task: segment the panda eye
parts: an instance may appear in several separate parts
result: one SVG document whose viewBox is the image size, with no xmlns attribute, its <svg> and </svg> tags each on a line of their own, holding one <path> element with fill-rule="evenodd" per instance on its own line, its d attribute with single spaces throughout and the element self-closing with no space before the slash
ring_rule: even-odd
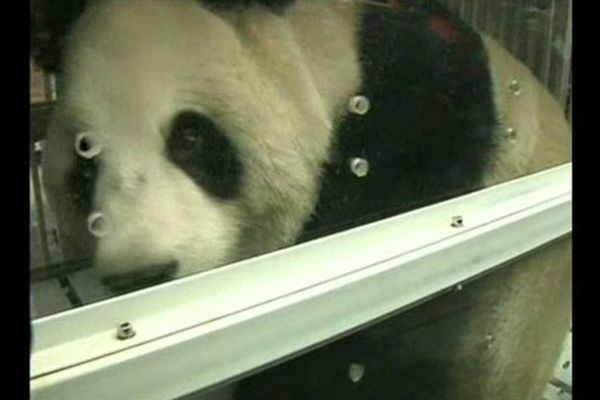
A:
<svg viewBox="0 0 600 400">
<path fill-rule="evenodd" d="M 237 193 L 241 172 L 241 165 L 236 150 L 222 131 L 208 117 L 193 111 L 179 112 L 173 119 L 170 128 L 170 134 L 167 140 L 167 154 L 169 159 L 180 168 L 198 185 L 211 194 L 224 199 L 233 197 Z"/>
<path fill-rule="evenodd" d="M 190 112 L 181 114 L 174 120 L 171 132 L 171 141 L 173 146 L 180 151 L 192 151 L 194 146 L 198 146 L 202 144 L 202 134 L 211 128 L 201 116 Z"/>
<path fill-rule="evenodd" d="M 191 127 L 190 128 L 186 128 L 180 133 L 182 137 L 182 142 L 187 145 L 194 145 L 198 142 L 197 141 L 201 139 L 199 131 Z"/>
</svg>

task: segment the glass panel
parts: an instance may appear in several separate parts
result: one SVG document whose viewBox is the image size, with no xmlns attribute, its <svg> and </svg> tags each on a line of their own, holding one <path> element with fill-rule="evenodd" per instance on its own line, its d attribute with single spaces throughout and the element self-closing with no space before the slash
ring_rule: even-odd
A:
<svg viewBox="0 0 600 400">
<path fill-rule="evenodd" d="M 434 1 L 386 2 L 289 1 L 232 6 L 212 1 L 143 1 L 97 2 L 85 7 L 70 1 L 33 2 L 34 42 L 32 57 L 48 72 L 32 67 L 32 151 L 31 178 L 32 286 L 34 298 L 41 284 L 52 286 L 64 307 L 33 311 L 39 316 L 196 273 L 385 218 L 568 161 L 570 132 L 564 117 L 570 77 L 570 3 L 563 1 L 446 1 L 451 13 Z M 495 42 L 481 36 L 472 27 L 495 37 L 531 68 L 561 103 L 556 102 L 532 74 Z"/>
<path fill-rule="evenodd" d="M 441 1 L 452 11 L 458 13 L 469 23 L 483 33 L 499 40 L 504 46 L 529 67 L 536 76 L 551 92 L 567 111 L 569 106 L 571 49 L 571 0 L 501 0 L 497 1 L 477 0 Z"/>
<path fill-rule="evenodd" d="M 563 372 L 570 368 L 570 341 L 563 341 L 569 325 L 570 293 L 568 286 L 570 272 L 568 264 L 563 263 L 569 243 L 564 239 L 477 279 L 370 324 L 295 357 L 285 360 L 226 386 L 206 392 L 202 391 L 180 398 L 186 400 L 234 399 L 239 400 L 269 399 L 273 400 L 328 399 L 462 400 L 539 399 L 560 393 L 562 399 L 570 399 L 570 377 Z M 526 294 L 518 293 L 522 288 L 515 284 L 521 282 L 525 273 L 530 281 Z M 551 368 L 562 348 L 564 352 L 551 379 Z M 561 289 L 549 281 L 563 281 L 567 284 Z"/>
</svg>

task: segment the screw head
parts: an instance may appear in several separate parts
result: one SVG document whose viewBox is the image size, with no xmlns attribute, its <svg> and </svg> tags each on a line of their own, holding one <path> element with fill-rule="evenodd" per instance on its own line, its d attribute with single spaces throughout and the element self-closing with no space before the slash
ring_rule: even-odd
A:
<svg viewBox="0 0 600 400">
<path fill-rule="evenodd" d="M 362 380 L 363 376 L 364 378 L 365 369 L 364 365 L 357 363 L 352 363 L 349 367 L 348 371 L 348 375 L 350 379 L 353 383 L 357 383 Z"/>
<path fill-rule="evenodd" d="M 102 149 L 100 145 L 95 140 L 92 135 L 86 132 L 78 133 L 75 140 L 75 152 L 81 157 L 87 159 L 91 159 L 99 155 Z"/>
<path fill-rule="evenodd" d="M 519 96 L 521 93 L 521 89 L 520 82 L 515 78 L 509 82 L 509 89 L 512 95 L 517 96 Z"/>
<path fill-rule="evenodd" d="M 364 115 L 369 111 L 370 107 L 370 101 L 366 96 L 358 95 L 353 97 L 349 100 L 348 107 L 349 112 L 359 115 Z"/>
<path fill-rule="evenodd" d="M 516 128 L 512 127 L 507 127 L 505 133 L 505 134 L 507 138 L 511 143 L 515 143 L 517 138 L 517 132 Z"/>
<path fill-rule="evenodd" d="M 118 326 L 117 333 L 117 338 L 120 340 L 125 340 L 133 337 L 136 333 L 133 328 L 129 322 L 123 322 Z"/>
<path fill-rule="evenodd" d="M 44 146 L 44 143 L 41 141 L 36 141 L 33 146 L 33 150 L 32 161 L 33 159 L 35 165 L 39 165 L 41 164 Z"/>
<path fill-rule="evenodd" d="M 452 216 L 451 226 L 455 228 L 459 228 L 464 226 L 463 216 L 454 216 L 453 218 Z"/>
<path fill-rule="evenodd" d="M 350 171 L 356 176 L 360 178 L 364 177 L 368 174 L 369 170 L 369 161 L 363 158 L 356 157 L 351 159 L 348 161 Z"/>
<path fill-rule="evenodd" d="M 87 217 L 88 230 L 92 235 L 98 238 L 102 238 L 106 235 L 108 230 L 107 227 L 107 222 L 105 216 L 100 212 L 93 212 Z"/>
</svg>

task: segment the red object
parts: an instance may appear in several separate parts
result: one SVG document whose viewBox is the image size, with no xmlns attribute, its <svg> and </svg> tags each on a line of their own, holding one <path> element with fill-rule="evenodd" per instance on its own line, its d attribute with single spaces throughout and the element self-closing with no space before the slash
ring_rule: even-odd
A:
<svg viewBox="0 0 600 400">
<path fill-rule="evenodd" d="M 430 29 L 444 40 L 451 42 L 455 42 L 460 39 L 460 32 L 452 23 L 445 19 L 436 15 L 431 16 L 429 21 Z"/>
</svg>

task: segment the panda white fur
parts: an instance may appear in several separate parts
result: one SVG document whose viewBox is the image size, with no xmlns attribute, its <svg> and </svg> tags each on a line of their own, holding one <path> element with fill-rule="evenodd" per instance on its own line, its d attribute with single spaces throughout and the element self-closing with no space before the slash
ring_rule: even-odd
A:
<svg viewBox="0 0 600 400">
<path fill-rule="evenodd" d="M 114 287 L 167 274 L 182 276 L 380 218 L 565 162 L 569 159 L 569 129 L 559 106 L 527 69 L 491 39 L 481 37 L 430 0 L 381 6 L 349 1 L 211 1 L 109 0 L 90 2 L 67 34 L 60 66 L 59 97 L 50 126 L 45 165 L 46 182 L 70 250 L 93 257 L 96 272 Z M 570 320 L 570 242 L 563 241 L 470 285 L 461 296 L 430 303 L 241 382 L 237 397 L 241 399 L 371 398 L 380 399 L 540 399 Z M 355 358 L 366 360 L 367 378 L 358 386 L 344 376 Z M 368 177 L 357 178 L 347 166 L 351 157 L 364 157 L 371 163 Z M 359 94 L 370 100 L 370 110 L 364 115 L 349 112 L 348 103 Z M 89 233 L 90 215 L 101 213 L 103 218 L 95 236 Z M 509 84 L 514 78 L 521 84 L 518 95 Z M 504 135 L 509 127 L 516 129 L 517 138 Z M 82 157 L 90 148 L 99 154 Z"/>
</svg>

